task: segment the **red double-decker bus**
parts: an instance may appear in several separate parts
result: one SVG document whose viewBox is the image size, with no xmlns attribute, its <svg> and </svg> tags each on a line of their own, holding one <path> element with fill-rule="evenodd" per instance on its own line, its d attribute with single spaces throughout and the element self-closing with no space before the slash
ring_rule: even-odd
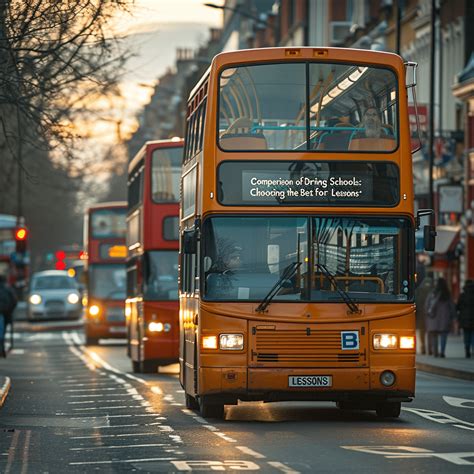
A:
<svg viewBox="0 0 474 474">
<path fill-rule="evenodd" d="M 126 230 L 126 202 L 110 202 L 94 205 L 88 209 L 85 217 L 84 234 L 84 244 L 87 256 L 85 269 L 87 301 L 85 323 L 85 330 L 86 344 L 97 344 L 100 338 L 121 338 L 126 336 L 124 306 L 126 294 L 126 272 L 125 268 L 126 254 L 125 238 Z"/>
<path fill-rule="evenodd" d="M 0 273 L 6 277 L 9 284 L 15 291 L 19 300 L 22 300 L 24 296 L 24 291 L 28 284 L 30 268 L 30 264 L 28 248 L 28 231 L 26 227 L 20 223 L 16 216 L 5 214 L 0 214 Z M 23 223 L 23 217 L 19 220 Z"/>
<path fill-rule="evenodd" d="M 128 352 L 131 359 L 134 372 L 155 372 L 159 366 L 178 361 L 179 322 L 178 285 L 178 247 L 179 184 L 182 158 L 183 140 L 175 138 L 170 140 L 154 141 L 147 142 L 129 164 L 128 187 L 127 241 L 128 250 L 127 273 L 127 300 L 126 305 L 128 344 Z"/>
</svg>

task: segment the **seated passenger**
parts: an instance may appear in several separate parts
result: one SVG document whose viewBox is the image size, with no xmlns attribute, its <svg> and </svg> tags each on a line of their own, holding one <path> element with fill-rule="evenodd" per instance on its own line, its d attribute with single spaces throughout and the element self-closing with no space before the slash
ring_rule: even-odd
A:
<svg viewBox="0 0 474 474">
<path fill-rule="evenodd" d="M 240 117 L 235 120 L 220 137 L 220 144 L 222 148 L 229 150 L 250 150 L 267 149 L 267 143 L 265 137 L 261 131 L 253 132 L 252 131 L 253 122 L 251 118 L 247 117 Z"/>
<path fill-rule="evenodd" d="M 389 151 L 395 149 L 395 144 L 394 137 L 387 134 L 387 130 L 382 123 L 379 111 L 374 107 L 368 107 L 363 115 L 361 125 L 363 129 L 352 136 L 349 148 L 350 150 L 377 151 Z"/>
</svg>

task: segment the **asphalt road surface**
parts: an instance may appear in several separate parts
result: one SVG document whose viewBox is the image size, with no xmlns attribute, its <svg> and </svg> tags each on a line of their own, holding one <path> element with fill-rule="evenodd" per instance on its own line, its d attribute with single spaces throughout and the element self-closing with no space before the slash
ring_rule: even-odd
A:
<svg viewBox="0 0 474 474">
<path fill-rule="evenodd" d="M 400 420 L 379 420 L 372 411 L 341 411 L 331 403 L 247 403 L 226 408 L 225 420 L 206 420 L 184 407 L 184 396 L 177 378 L 177 366 L 170 366 L 156 375 L 133 375 L 124 344 L 108 343 L 85 348 L 81 331 L 70 330 L 59 332 L 19 333 L 14 350 L 6 360 L 0 360 L 0 372 L 11 377 L 12 388 L 0 415 L 0 471 L 6 473 L 43 473 L 108 472 L 255 471 L 281 473 L 314 472 L 414 472 L 441 473 L 474 471 L 474 383 L 420 373 L 417 377 L 417 397 L 412 404 L 404 404 Z"/>
</svg>

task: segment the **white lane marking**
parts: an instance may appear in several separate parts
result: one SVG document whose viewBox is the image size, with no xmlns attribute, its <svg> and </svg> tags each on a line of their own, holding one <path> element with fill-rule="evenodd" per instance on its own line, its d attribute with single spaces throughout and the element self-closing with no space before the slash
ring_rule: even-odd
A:
<svg viewBox="0 0 474 474">
<path fill-rule="evenodd" d="M 432 457 L 442 459 L 457 465 L 474 465 L 474 462 L 469 461 L 466 459 L 474 457 L 474 452 L 460 452 L 438 453 L 427 449 L 409 446 L 341 446 L 341 448 L 365 453 L 381 455 L 388 459 L 403 459 L 426 458 Z"/>
<path fill-rule="evenodd" d="M 104 402 L 110 402 L 108 403 L 115 402 L 119 402 L 123 403 L 131 398 L 127 395 L 122 398 L 117 399 L 113 399 L 103 398 L 99 400 L 91 400 L 81 401 L 67 402 L 67 403 L 72 405 L 89 404 L 94 404 Z"/>
<path fill-rule="evenodd" d="M 280 462 L 268 462 L 268 464 L 277 469 L 288 474 L 299 474 L 299 471 L 297 471 L 291 468 Z"/>
<path fill-rule="evenodd" d="M 195 470 L 216 471 L 224 471 L 228 470 L 233 471 L 255 471 L 261 468 L 255 463 L 251 461 L 234 460 L 230 461 L 222 461 L 192 460 L 186 460 L 184 461 L 172 461 L 172 463 L 178 471 L 191 471 Z"/>
<path fill-rule="evenodd" d="M 163 432 L 174 432 L 174 430 L 171 426 L 165 425 L 161 425 L 160 427 L 159 425 L 159 430 Z"/>
<path fill-rule="evenodd" d="M 108 425 L 94 426 L 90 427 L 93 429 L 104 429 L 119 428 L 134 427 L 141 426 L 138 424 L 125 424 L 121 425 Z M 79 430 L 89 429 L 89 427 L 85 428 L 86 427 L 81 427 L 79 428 L 74 428 L 72 429 Z"/>
<path fill-rule="evenodd" d="M 123 375 L 130 379 L 134 380 L 142 384 L 147 385 L 148 385 L 148 382 L 145 380 L 139 377 L 135 376 L 131 374 L 125 373 L 123 373 Z"/>
<path fill-rule="evenodd" d="M 77 344 L 80 346 L 84 344 L 84 340 L 80 338 L 78 333 L 76 332 L 72 332 L 71 335 L 72 340 Z"/>
<path fill-rule="evenodd" d="M 72 384 L 64 385 L 64 387 L 72 388 L 73 387 L 88 387 L 93 386 L 91 387 L 102 386 L 111 386 L 111 382 L 106 381 L 102 382 L 96 382 L 92 381 L 89 383 L 76 383 Z"/>
<path fill-rule="evenodd" d="M 214 434 L 219 437 L 225 440 L 226 441 L 233 443 L 237 442 L 238 441 L 234 439 L 229 436 L 228 436 L 224 433 L 217 431 L 213 431 L 213 435 Z"/>
<path fill-rule="evenodd" d="M 87 389 L 69 389 L 64 391 L 67 392 L 75 392 L 73 393 L 82 392 L 91 392 L 104 391 L 108 391 L 125 390 L 121 387 L 109 387 L 107 388 Z"/>
<path fill-rule="evenodd" d="M 404 407 L 403 410 L 410 412 L 429 420 L 437 423 L 444 424 L 453 424 L 453 426 L 457 426 L 459 424 L 474 427 L 474 423 L 472 423 L 453 417 L 450 415 L 432 410 L 417 408 L 408 408 Z"/>
<path fill-rule="evenodd" d="M 106 369 L 112 372 L 119 374 L 124 374 L 123 372 L 117 369 L 109 364 L 104 360 L 94 351 L 84 347 L 82 349 L 84 352 L 86 354 L 101 366 Z"/>
<path fill-rule="evenodd" d="M 168 444 L 162 444 L 154 443 L 152 444 L 145 444 L 125 445 L 121 445 L 113 446 L 115 445 L 101 446 L 84 447 L 76 448 L 69 448 L 69 450 L 74 451 L 83 451 L 94 450 L 113 449 L 132 448 L 155 447 L 160 447 L 171 446 Z"/>
<path fill-rule="evenodd" d="M 101 435 L 82 436 L 78 436 L 70 437 L 70 439 L 82 439 L 113 438 L 129 437 L 140 436 L 154 436 L 157 434 L 154 432 L 147 432 L 145 433 L 129 433 L 113 434 L 107 435 L 99 434 Z"/>
<path fill-rule="evenodd" d="M 455 407 L 470 408 L 474 408 L 474 400 L 472 399 L 456 398 L 458 397 L 442 396 L 443 400 L 450 405 Z"/>
<path fill-rule="evenodd" d="M 160 414 L 156 413 L 151 413 L 147 414 L 132 414 L 112 415 L 93 416 L 83 417 L 78 417 L 70 418 L 76 420 L 81 420 L 81 419 L 85 420 L 89 419 L 102 418 L 106 417 L 107 418 L 122 418 L 139 417 L 143 417 L 160 416 Z"/>
<path fill-rule="evenodd" d="M 68 395 L 70 399 L 71 398 L 86 398 L 101 397 L 107 400 L 107 398 L 104 398 L 104 394 L 87 394 L 83 395 Z M 114 393 L 113 396 L 116 397 L 125 397 L 129 398 L 128 395 L 124 394 L 123 395 L 121 394 Z M 99 401 L 98 399 L 97 401 L 93 401 L 95 402 Z"/>
<path fill-rule="evenodd" d="M 244 453 L 247 454 L 256 458 L 265 458 L 267 457 L 245 446 L 237 446 L 235 447 Z"/>
<path fill-rule="evenodd" d="M 202 424 L 209 424 L 209 422 L 203 418 L 199 416 L 194 416 L 193 419 Z"/>
<path fill-rule="evenodd" d="M 205 428 L 212 432 L 220 431 L 219 430 L 219 429 L 212 425 L 208 424 L 204 425 L 203 424 L 204 428 Z"/>
<path fill-rule="evenodd" d="M 25 353 L 25 349 L 12 349 L 9 354 L 12 355 L 21 355 Z"/>
<path fill-rule="evenodd" d="M 463 426 L 465 425 L 460 425 L 454 424 L 456 425 L 452 425 L 462 429 L 474 431 L 474 428 L 473 427 Z"/>
<path fill-rule="evenodd" d="M 156 386 L 152 386 L 151 389 L 152 392 L 156 394 L 161 395 L 163 394 L 163 392 L 160 387 Z"/>
<path fill-rule="evenodd" d="M 134 406 L 120 405 L 122 406 L 107 406 L 91 407 L 77 408 L 73 408 L 73 411 L 86 411 L 99 410 L 120 409 L 129 409 L 142 408 L 142 405 Z"/>
<path fill-rule="evenodd" d="M 181 394 L 186 392 L 182 389 L 178 389 L 180 390 L 176 390 L 176 393 L 180 393 Z"/>
<path fill-rule="evenodd" d="M 164 457 L 162 458 L 145 458 L 139 459 L 117 460 L 98 461 L 76 462 L 70 462 L 69 465 L 86 465 L 105 464 L 128 463 L 150 462 L 157 461 L 173 461 L 177 459 L 173 457 Z"/>
</svg>

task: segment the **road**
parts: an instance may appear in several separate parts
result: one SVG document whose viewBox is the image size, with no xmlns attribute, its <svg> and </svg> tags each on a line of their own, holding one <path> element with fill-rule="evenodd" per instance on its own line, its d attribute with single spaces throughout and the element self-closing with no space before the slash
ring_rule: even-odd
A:
<svg viewBox="0 0 474 474">
<path fill-rule="evenodd" d="M 474 395 L 471 382 L 417 373 L 417 397 L 413 403 L 405 404 L 400 420 L 378 420 L 372 411 L 345 412 L 328 403 L 248 403 L 226 408 L 226 420 L 206 420 L 184 407 L 184 396 L 177 378 L 177 366 L 170 366 L 156 375 L 132 375 L 123 344 L 111 343 L 85 348 L 81 331 L 71 330 L 55 332 L 19 333 L 13 352 L 8 359 L 0 361 L 0 373 L 8 375 L 12 381 L 12 389 L 0 414 L 0 471 L 5 473 L 124 472 L 239 471 L 243 470 L 280 473 L 313 472 L 452 472 L 474 472 Z"/>
</svg>

